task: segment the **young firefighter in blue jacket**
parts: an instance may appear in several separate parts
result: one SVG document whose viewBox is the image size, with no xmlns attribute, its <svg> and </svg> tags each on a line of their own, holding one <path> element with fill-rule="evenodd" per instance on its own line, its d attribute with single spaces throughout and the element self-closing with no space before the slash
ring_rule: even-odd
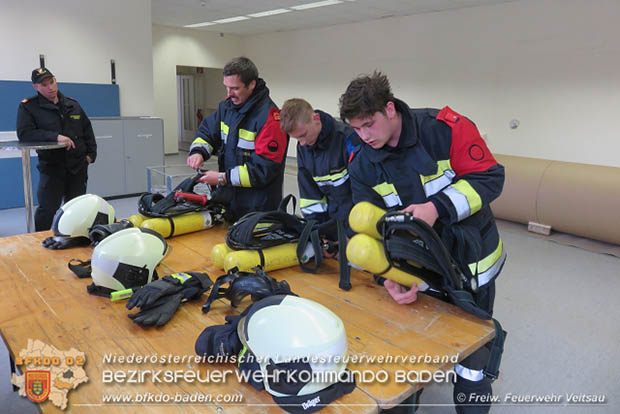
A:
<svg viewBox="0 0 620 414">
<path fill-rule="evenodd" d="M 348 228 L 348 216 L 352 206 L 352 199 L 348 169 L 349 158 L 355 145 L 359 145 L 359 138 L 352 128 L 319 110 L 315 111 L 307 101 L 295 98 L 285 101 L 281 111 L 281 127 L 283 131 L 298 141 L 297 149 L 298 179 L 301 212 L 306 219 L 317 221 L 322 228 L 321 232 L 331 241 L 337 240 L 336 221 L 341 221 L 345 228 Z"/>
<path fill-rule="evenodd" d="M 492 314 L 495 292 L 495 281 L 504 263 L 506 256 L 489 204 L 501 193 L 504 181 L 504 168 L 498 164 L 482 139 L 475 125 L 468 119 L 448 107 L 441 109 L 410 109 L 406 103 L 393 97 L 387 76 L 376 72 L 370 76 L 361 76 L 352 81 L 340 99 L 341 117 L 353 127 L 364 143 L 356 154 L 349 167 L 354 202 L 367 201 L 388 210 L 403 210 L 435 227 L 441 234 L 441 229 L 461 222 L 479 228 L 482 248 L 477 262 L 469 263 L 469 267 L 477 270 L 479 288 L 474 297 L 480 307 Z M 475 396 L 491 396 L 491 381 L 483 372 L 489 357 L 488 347 L 483 347 L 455 366 L 457 381 L 453 390 L 457 413 L 487 413 L 491 404 Z M 408 289 L 387 279 L 383 285 L 398 304 L 410 303 L 416 300 L 417 286 Z"/>
<path fill-rule="evenodd" d="M 228 98 L 220 103 L 217 111 L 205 118 L 199 127 L 191 146 L 187 164 L 194 169 L 198 169 L 204 161 L 217 153 L 219 171 L 207 171 L 200 180 L 213 186 L 217 185 L 230 193 L 228 209 L 229 219 L 235 220 L 249 212 L 275 210 L 281 201 L 288 136 L 280 130 L 279 111 L 269 95 L 269 91 L 263 79 L 258 77 L 258 70 L 252 61 L 244 57 L 238 57 L 233 59 L 225 65 L 223 72 L 223 82 L 227 89 Z"/>
</svg>

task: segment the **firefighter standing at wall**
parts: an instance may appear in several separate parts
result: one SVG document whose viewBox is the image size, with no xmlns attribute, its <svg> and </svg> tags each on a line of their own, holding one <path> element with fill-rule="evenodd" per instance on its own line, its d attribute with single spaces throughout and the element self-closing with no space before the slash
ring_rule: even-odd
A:
<svg viewBox="0 0 620 414">
<path fill-rule="evenodd" d="M 89 164 L 94 163 L 97 155 L 97 145 L 90 121 L 78 102 L 74 99 L 63 95 L 59 90 L 54 76 L 47 68 L 39 68 L 32 71 L 31 79 L 37 95 L 23 100 L 19 106 L 17 117 L 17 136 L 21 142 L 51 142 L 65 144 L 66 148 L 38 151 L 38 168 L 40 175 L 37 196 L 39 205 L 35 213 L 35 230 L 41 231 L 50 229 L 55 214 L 61 204 L 86 193 Z"/>
</svg>

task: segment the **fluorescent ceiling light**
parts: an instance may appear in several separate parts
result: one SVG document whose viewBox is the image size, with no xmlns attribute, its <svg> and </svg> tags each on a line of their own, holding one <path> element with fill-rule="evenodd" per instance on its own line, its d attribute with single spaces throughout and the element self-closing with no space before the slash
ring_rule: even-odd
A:
<svg viewBox="0 0 620 414">
<path fill-rule="evenodd" d="M 214 23 L 228 23 L 246 20 L 250 19 L 248 18 L 250 17 L 242 16 L 234 16 L 236 17 L 225 18 L 223 19 L 213 20 Z"/>
<path fill-rule="evenodd" d="M 214 25 L 217 23 L 211 22 L 201 22 L 203 23 L 198 23 L 194 24 L 186 25 L 183 27 L 190 28 L 202 27 L 207 26 Z"/>
<path fill-rule="evenodd" d="M 247 16 L 255 18 L 271 16 L 286 13 L 293 11 L 292 10 L 284 8 L 279 8 L 281 9 L 276 9 L 257 13 L 249 14 Z"/>
<path fill-rule="evenodd" d="M 320 7 L 338 4 L 342 3 L 342 1 L 340 0 L 326 0 L 322 1 L 311 3 L 304 4 L 296 6 L 292 6 L 289 8 L 296 10 L 303 10 Z"/>
</svg>

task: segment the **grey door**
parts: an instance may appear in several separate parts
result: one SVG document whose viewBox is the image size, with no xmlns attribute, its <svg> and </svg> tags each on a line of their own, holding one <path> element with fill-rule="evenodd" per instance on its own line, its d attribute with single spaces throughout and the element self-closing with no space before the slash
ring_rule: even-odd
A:
<svg viewBox="0 0 620 414">
<path fill-rule="evenodd" d="M 163 137 L 163 121 L 160 119 L 127 119 L 125 122 L 125 150 L 126 166 L 125 171 L 126 193 L 129 194 L 147 192 L 147 166 L 164 166 Z"/>
</svg>

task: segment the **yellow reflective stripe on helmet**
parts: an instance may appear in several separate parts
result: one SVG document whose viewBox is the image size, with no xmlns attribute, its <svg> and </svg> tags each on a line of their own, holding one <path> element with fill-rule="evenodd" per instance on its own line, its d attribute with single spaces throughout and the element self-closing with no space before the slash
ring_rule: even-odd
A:
<svg viewBox="0 0 620 414">
<path fill-rule="evenodd" d="M 471 273 L 475 275 L 478 271 L 478 285 L 482 286 L 489 282 L 499 271 L 506 258 L 506 253 L 503 247 L 503 241 L 500 239 L 497 247 L 491 254 L 479 261 L 468 265 Z"/>
<path fill-rule="evenodd" d="M 482 201 L 479 195 L 466 180 L 460 180 L 451 185 L 442 192 L 449 197 L 456 210 L 458 219 L 459 221 L 479 211 L 482 206 Z"/>
<path fill-rule="evenodd" d="M 335 187 L 340 185 L 344 183 L 349 177 L 347 168 L 342 171 L 335 174 L 320 176 L 316 176 L 312 179 L 320 186 L 328 186 L 330 185 Z"/>
<path fill-rule="evenodd" d="M 328 206 L 326 197 L 324 197 L 320 200 L 300 198 L 300 208 L 303 214 L 320 213 L 328 211 Z"/>
<path fill-rule="evenodd" d="M 449 160 L 441 160 L 437 162 L 437 171 L 434 175 L 425 176 L 420 174 L 420 178 L 423 185 L 426 196 L 429 197 L 437 193 L 450 184 L 456 175 L 456 173 L 452 170 L 451 165 Z"/>
<path fill-rule="evenodd" d="M 377 185 L 371 188 L 376 192 L 383 198 L 384 202 L 388 208 L 393 207 L 397 205 L 401 205 L 402 204 L 397 192 L 393 184 L 389 184 L 386 182 Z"/>
<path fill-rule="evenodd" d="M 239 133 L 238 134 L 239 138 L 243 139 L 247 141 L 254 141 L 256 137 L 257 133 L 255 132 L 243 129 L 239 129 Z"/>
</svg>

